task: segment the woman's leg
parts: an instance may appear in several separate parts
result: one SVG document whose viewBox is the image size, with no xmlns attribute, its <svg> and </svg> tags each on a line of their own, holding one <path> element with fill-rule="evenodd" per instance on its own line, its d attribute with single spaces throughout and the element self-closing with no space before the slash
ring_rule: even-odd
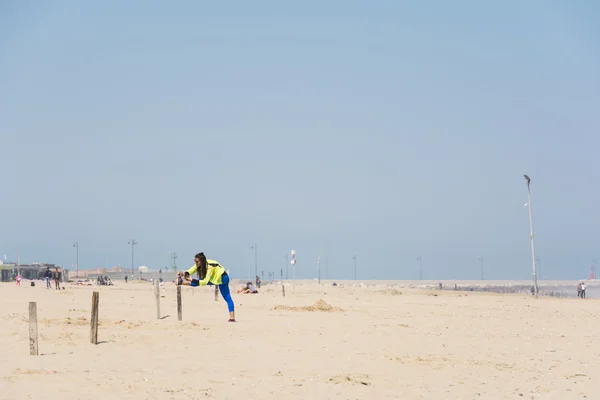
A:
<svg viewBox="0 0 600 400">
<path fill-rule="evenodd" d="M 234 321 L 235 319 L 234 304 L 230 293 L 229 284 L 230 279 L 228 275 L 222 276 L 222 283 L 218 286 L 221 294 L 228 306 L 228 310 L 230 315 L 230 321 Z"/>
</svg>

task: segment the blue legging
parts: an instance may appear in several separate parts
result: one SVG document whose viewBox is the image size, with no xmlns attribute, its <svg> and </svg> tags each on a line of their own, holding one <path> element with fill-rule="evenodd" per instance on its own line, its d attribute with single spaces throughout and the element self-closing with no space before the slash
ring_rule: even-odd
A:
<svg viewBox="0 0 600 400">
<path fill-rule="evenodd" d="M 230 291 L 229 286 L 230 279 L 228 275 L 223 275 L 222 278 L 222 282 L 218 287 L 221 294 L 223 298 L 226 302 L 227 303 L 229 312 L 234 312 L 234 304 L 231 295 Z M 213 284 L 209 282 L 208 285 L 213 285 Z"/>
</svg>

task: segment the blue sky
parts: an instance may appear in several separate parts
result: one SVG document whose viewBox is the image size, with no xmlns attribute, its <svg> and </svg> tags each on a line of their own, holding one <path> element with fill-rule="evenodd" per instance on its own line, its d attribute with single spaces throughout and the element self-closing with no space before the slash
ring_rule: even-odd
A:
<svg viewBox="0 0 600 400">
<path fill-rule="evenodd" d="M 163 267 L 174 250 L 186 267 L 198 250 L 219 261 L 241 278 L 254 263 L 252 244 L 258 243 L 259 271 L 278 271 L 285 266 L 284 255 L 293 248 L 298 252 L 297 277 L 314 277 L 317 255 L 327 256 L 330 278 L 352 278 L 354 252 L 357 256 L 360 279 L 416 279 L 419 275 L 417 257 L 422 256 L 425 279 L 479 279 L 481 255 L 489 279 L 529 279 L 531 270 L 525 172 L 531 176 L 536 250 L 541 259 L 542 278 L 578 278 L 586 276 L 592 259 L 600 258 L 600 188 L 600 4 L 593 1 L 416 2 L 390 1 L 218 2 L 106 1 L 100 2 L 8 0 L 0 4 L 0 124 L 1 184 L 0 251 L 15 261 L 18 249 L 24 262 L 45 261 L 71 266 L 75 261 L 74 241 L 80 241 L 80 268 L 132 264 L 128 239 L 136 238 L 136 266 Z"/>
</svg>

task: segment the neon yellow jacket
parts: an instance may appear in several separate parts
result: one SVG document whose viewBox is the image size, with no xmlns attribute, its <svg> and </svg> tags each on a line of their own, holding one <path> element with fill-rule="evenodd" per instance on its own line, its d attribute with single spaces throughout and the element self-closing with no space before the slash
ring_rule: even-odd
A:
<svg viewBox="0 0 600 400">
<path fill-rule="evenodd" d="M 218 261 L 207 259 L 207 272 L 206 276 L 203 280 L 199 281 L 199 286 L 206 286 L 209 282 L 215 285 L 220 285 L 222 282 L 222 276 L 226 269 L 217 262 Z M 195 264 L 187 271 L 191 276 L 196 273 L 198 269 Z"/>
</svg>

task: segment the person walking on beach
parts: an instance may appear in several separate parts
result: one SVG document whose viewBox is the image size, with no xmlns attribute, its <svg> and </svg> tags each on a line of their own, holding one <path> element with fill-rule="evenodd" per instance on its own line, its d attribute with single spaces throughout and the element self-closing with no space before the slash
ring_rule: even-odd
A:
<svg viewBox="0 0 600 400">
<path fill-rule="evenodd" d="M 203 252 L 196 254 L 194 261 L 194 265 L 189 270 L 184 273 L 181 271 L 178 272 L 178 285 L 186 285 L 194 287 L 200 286 L 213 285 L 217 286 L 223 298 L 227 304 L 229 313 L 229 322 L 235 322 L 235 315 L 234 306 L 229 287 L 230 278 L 224 268 L 217 261 L 213 260 L 207 259 Z M 200 279 L 193 279 L 190 277 L 197 273 Z"/>
<path fill-rule="evenodd" d="M 57 266 L 56 270 L 55 268 L 54 278 L 55 284 L 55 288 L 56 290 L 60 290 L 60 273 Z"/>
<path fill-rule="evenodd" d="M 585 299 L 586 297 L 586 287 L 585 282 L 581 282 L 581 298 Z"/>
<path fill-rule="evenodd" d="M 50 280 L 52 276 L 52 273 L 49 266 L 47 269 L 44 274 L 47 289 L 51 289 Z"/>
<path fill-rule="evenodd" d="M 19 273 L 16 278 L 16 286 L 20 286 L 22 279 L 22 277 Z"/>
</svg>

